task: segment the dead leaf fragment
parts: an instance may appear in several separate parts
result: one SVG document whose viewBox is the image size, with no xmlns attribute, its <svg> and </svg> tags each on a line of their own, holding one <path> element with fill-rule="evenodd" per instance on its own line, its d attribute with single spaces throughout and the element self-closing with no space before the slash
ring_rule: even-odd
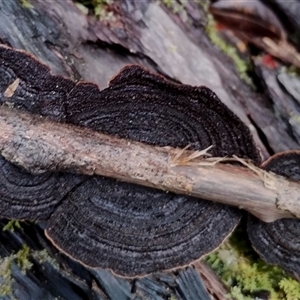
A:
<svg viewBox="0 0 300 300">
<path fill-rule="evenodd" d="M 14 94 L 19 85 L 20 81 L 20 79 L 18 78 L 16 79 L 15 80 L 15 81 L 8 86 L 3 95 L 8 98 L 12 97 Z"/>
</svg>

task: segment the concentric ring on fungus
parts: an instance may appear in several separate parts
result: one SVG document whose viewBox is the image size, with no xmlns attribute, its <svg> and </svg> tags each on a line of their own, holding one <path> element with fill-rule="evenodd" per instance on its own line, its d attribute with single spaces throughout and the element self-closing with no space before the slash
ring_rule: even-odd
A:
<svg viewBox="0 0 300 300">
<path fill-rule="evenodd" d="M 0 46 L 0 70 L 3 65 L 5 73 L 13 74 L 7 85 L 19 77 L 23 96 L 28 94 L 27 90 L 38 96 L 39 104 L 27 105 L 26 99 L 15 98 L 15 94 L 20 96 L 18 88 L 9 100 L 25 109 L 48 116 L 57 120 L 91 128 L 105 133 L 160 146 L 184 147 L 190 144 L 190 149 L 201 150 L 213 145 L 211 152 L 213 156 L 230 156 L 234 154 L 240 157 L 252 159 L 256 165 L 261 162 L 258 151 L 247 126 L 223 104 L 212 91 L 205 87 L 193 87 L 186 85 L 171 83 L 161 76 L 153 74 L 139 66 L 127 66 L 111 81 L 108 88 L 100 91 L 96 85 L 89 83 L 79 83 L 75 85 L 72 81 L 51 75 L 44 65 L 40 65 L 35 59 L 21 52 Z M 107 268 L 122 276 L 133 277 L 167 269 L 177 268 L 190 263 L 219 246 L 235 227 L 239 221 L 241 213 L 238 209 L 211 202 L 174 194 L 98 176 L 93 176 L 67 194 L 50 217 L 46 231 L 47 237 L 62 251 L 84 264 L 93 267 Z M 14 59 L 24 64 L 33 65 L 30 76 L 16 71 L 14 66 Z M 40 86 L 38 78 L 43 73 L 42 83 L 52 87 L 53 97 Z M 5 52 L 12 52 L 9 57 L 14 57 L 13 61 L 1 63 L 6 60 Z M 58 113 L 53 115 L 53 108 L 57 109 Z"/>
<path fill-rule="evenodd" d="M 270 223 L 266 223 L 249 214 L 248 219 L 248 234 L 254 249 L 258 252 L 262 259 L 271 264 L 280 266 L 290 273 L 299 278 L 300 274 L 300 221 L 296 219 L 280 219 Z M 300 180 L 300 151 L 287 151 L 277 154 L 268 159 L 262 166 L 266 171 L 270 171 L 293 180 Z"/>
<path fill-rule="evenodd" d="M 37 175 L 33 175 L 7 161 L 0 155 L 0 216 L 5 218 L 12 219 L 39 221 L 48 219 L 58 204 L 70 190 L 83 181 L 84 176 L 75 176 L 71 174 L 63 173 L 52 173 L 48 172 Z"/>
<path fill-rule="evenodd" d="M 15 50 L 4 45 L 0 45 L 0 90 L 1 100 L 5 99 L 2 104 L 13 106 L 34 113 L 47 116 L 54 120 L 63 121 L 65 118 L 65 111 L 64 104 L 67 94 L 76 84 L 70 80 L 57 76 L 52 76 L 48 67 L 42 64 L 29 54 L 22 51 Z M 70 190 L 83 181 L 83 176 L 69 174 L 47 172 L 37 175 L 31 174 L 7 161 L 0 155 L 0 216 L 5 218 L 38 221 L 47 219 L 51 215 L 58 204 Z M 12 93 L 8 97 L 6 91 L 14 82 L 18 82 L 18 84 Z"/>
</svg>

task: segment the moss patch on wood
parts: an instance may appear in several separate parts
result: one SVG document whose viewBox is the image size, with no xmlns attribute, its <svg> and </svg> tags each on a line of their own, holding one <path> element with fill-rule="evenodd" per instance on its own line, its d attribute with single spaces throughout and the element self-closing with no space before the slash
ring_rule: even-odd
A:
<svg viewBox="0 0 300 300">
<path fill-rule="evenodd" d="M 284 270 L 279 267 L 269 265 L 260 259 L 256 253 L 252 248 L 249 241 L 245 238 L 246 234 L 240 227 L 217 251 L 206 256 L 205 260 L 222 280 L 225 285 L 230 289 L 230 297 L 237 300 L 250 300 L 258 298 L 266 298 L 274 300 L 300 300 L 300 283 L 288 275 Z"/>
<path fill-rule="evenodd" d="M 14 280 L 11 276 L 11 265 L 14 260 L 14 258 L 12 254 L 11 256 L 3 258 L 0 259 L 0 296 L 12 296 L 13 289 L 12 288 L 14 281 Z"/>
<path fill-rule="evenodd" d="M 229 57 L 231 58 L 241 78 L 242 79 L 247 83 L 252 86 L 254 86 L 253 82 L 251 78 L 247 73 L 251 70 L 251 65 L 249 60 L 244 59 L 239 56 L 238 51 L 235 47 L 226 43 L 218 33 L 215 26 L 215 23 L 212 16 L 208 14 L 208 20 L 207 24 L 206 29 L 207 34 L 213 44 L 215 45 L 223 52 Z"/>
<path fill-rule="evenodd" d="M 17 265 L 21 270 L 21 271 L 25 273 L 26 271 L 31 269 L 32 265 L 32 264 L 29 258 L 30 250 L 30 249 L 27 245 L 23 245 L 21 249 L 16 253 L 6 257 L 0 259 L 0 296 L 13 296 L 13 289 L 14 279 L 12 276 L 12 272 L 11 268 L 13 263 L 17 264 Z"/>
<path fill-rule="evenodd" d="M 40 263 L 49 262 L 54 268 L 58 269 L 59 265 L 55 259 L 51 257 L 45 249 L 44 250 L 34 251 L 24 244 L 21 249 L 17 252 L 6 257 L 0 259 L 0 296 L 8 296 L 13 298 L 13 295 L 15 279 L 13 278 L 12 269 L 12 265 L 16 264 L 23 273 L 25 273 L 32 268 L 35 259 Z"/>
<path fill-rule="evenodd" d="M 114 1 L 112 0 L 77 0 L 77 3 L 87 8 L 91 13 L 93 15 L 97 18 L 102 21 L 114 21 L 115 19 L 114 13 L 110 9 L 110 8 Z"/>
<path fill-rule="evenodd" d="M 45 249 L 37 251 L 31 251 L 31 254 L 32 258 L 36 259 L 39 263 L 42 263 L 47 262 L 51 264 L 54 268 L 58 270 L 59 269 L 59 265 L 56 259 L 49 255 L 48 251 Z"/>
<path fill-rule="evenodd" d="M 33 6 L 30 2 L 29 0 L 20 0 L 22 6 L 26 8 L 33 8 Z"/>
<path fill-rule="evenodd" d="M 168 8 L 174 13 L 179 13 L 183 11 L 184 10 L 185 2 L 183 1 L 166 0 L 161 0 L 160 2 Z"/>
<path fill-rule="evenodd" d="M 16 230 L 14 229 L 22 229 L 22 228 L 18 220 L 11 220 L 1 229 L 4 231 L 9 230 L 13 232 Z"/>
</svg>

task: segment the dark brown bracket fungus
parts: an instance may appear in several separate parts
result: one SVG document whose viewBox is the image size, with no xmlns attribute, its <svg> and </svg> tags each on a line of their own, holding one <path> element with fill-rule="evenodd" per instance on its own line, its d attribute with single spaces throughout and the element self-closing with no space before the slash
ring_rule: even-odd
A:
<svg viewBox="0 0 300 300">
<path fill-rule="evenodd" d="M 264 260 L 271 264 L 282 266 L 287 271 L 293 275 L 299 280 L 300 278 L 300 220 L 292 219 L 281 219 L 270 223 L 266 223 L 258 219 L 251 215 L 248 216 L 248 234 L 254 248 Z M 300 151 L 286 151 L 273 156 L 262 165 L 264 169 L 289 178 L 293 180 L 300 181 Z"/>
<path fill-rule="evenodd" d="M 5 166 L 10 172 L 2 171 L 7 178 L 1 182 L 0 201 L 1 213 L 2 217 L 37 220 L 44 219 L 52 213 L 49 219 L 46 234 L 58 248 L 72 257 L 91 267 L 108 268 L 120 275 L 133 277 L 159 270 L 175 268 L 188 264 L 216 248 L 236 226 L 240 217 L 239 210 L 215 203 L 197 200 L 186 196 L 181 196 L 97 176 L 86 180 L 80 184 L 81 179 L 76 175 L 51 174 L 31 175 L 5 161 Z M 251 159 L 257 164 L 261 163 L 259 154 L 248 129 L 208 88 L 174 84 L 160 76 L 153 74 L 138 66 L 125 67 L 110 83 L 108 88 L 100 91 L 96 85 L 88 83 L 75 83 L 70 80 L 51 75 L 49 68 L 24 52 L 0 46 L 0 95 L 7 99 L 3 104 L 15 107 L 59 121 L 87 127 L 131 140 L 141 141 L 152 145 L 182 147 L 189 145 L 191 149 L 201 150 L 213 144 L 211 152 L 213 156 L 237 156 Z M 35 191 L 44 185 L 51 195 L 44 199 L 39 195 L 35 197 Z M 18 195 L 13 198 L 11 209 L 5 192 L 11 189 Z M 30 197 L 22 198 L 23 182 L 26 187 L 26 194 L 32 193 Z M 40 212 L 41 207 L 45 207 L 45 215 Z M 19 179 L 15 182 L 16 173 Z"/>
<path fill-rule="evenodd" d="M 110 178 L 93 177 L 84 183 L 67 197 L 58 208 L 50 219 L 46 233 L 47 237 L 61 250 L 76 259 L 91 267 L 98 267 L 111 269 L 114 273 L 128 277 L 141 276 L 155 271 L 181 267 L 195 261 L 205 254 L 219 246 L 235 227 L 241 215 L 238 210 L 207 201 L 199 201 L 191 197 L 181 196 L 131 184 L 118 182 Z"/>
<path fill-rule="evenodd" d="M 60 133 L 62 127 L 73 138 L 87 134 L 92 139 L 101 135 L 103 143 L 110 141 L 115 147 L 121 142 L 138 147 L 147 147 L 162 154 L 163 169 L 165 173 L 178 167 L 169 167 L 168 152 L 177 149 L 152 147 L 134 142 L 139 141 L 156 146 L 184 147 L 188 145 L 195 151 L 214 146 L 210 151 L 213 156 L 236 156 L 253 159 L 252 170 L 259 173 L 256 178 L 244 169 L 237 169 L 238 175 L 229 178 L 229 182 L 241 177 L 245 189 L 254 196 L 254 203 L 250 203 L 253 212 L 257 212 L 262 195 L 268 195 L 265 199 L 272 205 L 271 199 L 277 199 L 277 205 L 290 211 L 286 215 L 290 216 L 293 210 L 299 218 L 299 209 L 292 210 L 283 200 L 293 192 L 293 200 L 299 199 L 299 185 L 273 175 L 271 182 L 281 187 L 273 189 L 264 187 L 263 171 L 257 167 L 260 163 L 259 153 L 246 126 L 218 100 L 215 94 L 205 87 L 195 87 L 171 83 L 162 77 L 151 73 L 138 66 L 127 66 L 111 81 L 109 87 L 100 92 L 96 85 L 89 83 L 75 83 L 67 79 L 51 75 L 49 69 L 28 54 L 0 45 L 0 97 L 2 105 L 0 112 L 1 128 L 7 130 L 0 134 L 0 152 L 7 158 L 12 158 L 5 141 L 19 149 L 23 147 L 34 155 L 17 155 L 11 160 L 22 166 L 25 159 L 34 170 L 42 171 L 34 156 L 45 157 L 39 153 L 46 151 L 42 142 L 42 136 L 50 133 L 51 149 L 59 148 L 58 152 L 46 154 L 55 157 L 65 150 L 57 146 L 66 143 L 71 147 Z M 218 246 L 235 227 L 239 221 L 241 213 L 238 209 L 184 195 L 179 195 L 99 176 L 86 177 L 73 174 L 44 172 L 34 175 L 1 158 L 0 213 L 1 217 L 47 221 L 46 235 L 59 249 L 85 265 L 110 269 L 117 274 L 130 277 L 141 276 L 155 271 L 176 268 L 191 263 Z M 285 226 L 287 233 L 285 238 L 298 241 L 298 221 L 292 220 L 277 221 L 280 229 L 272 225 L 267 225 L 252 218 L 249 222 L 249 233 L 254 245 L 264 258 L 263 250 L 258 249 L 266 242 L 258 237 L 269 236 L 266 228 L 272 228 L 275 238 L 269 242 L 278 253 L 287 245 L 292 249 L 299 248 L 288 241 L 281 242 L 278 232 Z M 299 179 L 299 152 L 292 152 L 285 156 L 279 155 L 262 166 L 266 169 L 294 179 Z M 289 271 L 297 273 L 299 265 L 292 262 L 299 257 L 291 253 L 287 262 L 281 263 L 279 254 L 272 263 L 280 264 Z M 52 171 L 56 171 L 56 160 L 48 160 L 41 163 Z M 235 205 L 244 207 L 245 192 L 236 196 Z M 223 165 L 217 169 L 226 176 L 234 165 Z M 41 139 L 33 138 L 33 131 L 39 127 Z M 261 231 L 253 237 L 252 227 L 261 226 Z M 46 120 L 38 115 L 57 121 L 81 126 L 74 126 Z M 131 148 L 127 148 L 124 160 L 130 160 Z M 93 157 L 96 145 L 91 143 L 95 147 L 88 150 Z M 198 165 L 192 172 L 202 174 Z M 24 132 L 23 136 L 14 133 L 22 128 Z M 215 194 L 224 197 L 224 189 Z M 124 146 L 113 153 L 121 153 Z M 30 152 L 31 148 L 37 148 L 38 152 Z M 29 75 L 23 66 L 29 66 Z M 106 138 L 97 131 L 107 133 Z M 12 108 L 12 105 L 28 113 Z M 125 181 L 127 177 L 115 177 Z M 139 178 L 143 174 L 133 173 Z M 65 169 L 72 170 L 71 164 Z M 202 187 L 204 181 L 200 176 Z"/>
<path fill-rule="evenodd" d="M 58 173 L 46 172 L 39 175 L 33 175 L 7 161 L 0 155 L 0 216 L 11 219 L 28 220 L 47 220 L 58 204 L 68 193 L 68 192 L 84 180 L 84 176 L 76 176 L 66 173 Z"/>
<path fill-rule="evenodd" d="M 47 173 L 32 175 L 1 158 L 0 215 L 4 217 L 48 221 L 46 234 L 57 247 L 75 259 L 91 267 L 107 268 L 120 275 L 134 277 L 160 270 L 175 268 L 188 264 L 217 247 L 238 223 L 240 216 L 239 210 L 223 205 L 174 194 L 98 176 L 88 177 L 59 173 Z M 257 166 L 260 162 L 259 153 L 246 126 L 220 102 L 215 94 L 204 86 L 200 88 L 171 83 L 162 77 L 151 73 L 138 66 L 127 66 L 111 81 L 108 88 L 100 91 L 97 86 L 89 83 L 75 83 L 67 79 L 51 75 L 48 68 L 26 53 L 0 46 L 0 95 L 4 105 L 12 106 L 59 121 L 86 127 L 112 135 L 153 145 L 179 147 L 189 145 L 192 150 L 201 150 L 213 145 L 211 152 L 213 156 L 237 156 L 251 159 Z M 299 273 L 297 246 L 299 235 L 298 220 L 282 220 L 267 225 L 251 217 L 249 221 L 249 235 L 254 245 L 264 258 L 272 263 L 280 264 L 289 271 Z M 293 152 L 285 155 L 278 155 L 263 165 L 264 169 L 299 180 L 299 152 Z M 272 244 L 276 258 L 272 261 L 260 248 Z M 284 227 L 284 240 L 279 238 Z M 289 259 L 281 260 L 288 254 Z"/>
</svg>

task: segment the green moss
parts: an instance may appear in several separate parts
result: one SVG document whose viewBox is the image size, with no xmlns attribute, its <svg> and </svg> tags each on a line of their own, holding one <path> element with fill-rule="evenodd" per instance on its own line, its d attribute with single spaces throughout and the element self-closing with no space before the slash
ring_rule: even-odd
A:
<svg viewBox="0 0 300 300">
<path fill-rule="evenodd" d="M 251 78 L 247 74 L 251 69 L 250 59 L 243 59 L 239 56 L 238 51 L 235 47 L 230 45 L 224 41 L 222 37 L 220 36 L 215 27 L 215 23 L 212 16 L 208 13 L 208 20 L 207 24 L 206 29 L 207 34 L 213 44 L 214 44 L 223 52 L 232 59 L 239 74 L 242 79 L 247 83 L 253 87 L 254 85 Z"/>
<path fill-rule="evenodd" d="M 232 59 L 238 72 L 240 76 L 245 82 L 254 87 L 253 82 L 251 78 L 248 74 L 249 71 L 251 71 L 251 66 L 250 59 L 245 59 L 241 58 L 239 54 L 237 49 L 233 46 L 225 42 L 223 38 L 221 37 L 216 29 L 214 21 L 212 15 L 208 13 L 208 8 L 211 2 L 207 0 L 195 0 L 196 3 L 201 6 L 203 10 L 207 13 L 206 28 L 206 32 L 212 43 L 216 45 L 219 49 Z M 170 9 L 172 12 L 177 13 L 184 11 L 186 1 L 162 0 L 160 2 Z M 184 21 L 187 21 L 187 16 L 183 16 Z"/>
<path fill-rule="evenodd" d="M 161 0 L 162 3 L 169 8 L 172 8 L 173 4 L 175 3 L 174 0 Z"/>
<path fill-rule="evenodd" d="M 20 268 L 22 272 L 24 272 L 32 267 L 32 263 L 30 261 L 29 257 L 30 253 L 30 249 L 27 245 L 23 245 L 23 246 L 15 255 L 15 259 L 17 264 Z"/>
<path fill-rule="evenodd" d="M 21 249 L 16 253 L 10 255 L 4 258 L 0 258 L 0 297 L 2 300 L 1 296 L 8 296 L 13 298 L 13 290 L 14 292 L 13 286 L 15 281 L 12 275 L 12 264 L 15 263 L 21 270 L 24 274 L 28 270 L 30 270 L 33 264 L 30 259 L 31 258 L 37 259 L 40 263 L 47 262 L 51 263 L 54 267 L 58 268 L 58 264 L 57 264 L 56 260 L 49 256 L 48 252 L 45 250 L 36 251 L 32 251 L 27 245 L 23 245 Z"/>
<path fill-rule="evenodd" d="M 286 297 L 287 300 L 300 300 L 300 283 L 295 280 L 291 278 L 283 278 L 279 283 L 280 288 L 282 289 L 287 296 Z"/>
<path fill-rule="evenodd" d="M 83 5 L 89 9 L 95 17 L 102 21 L 115 21 L 115 17 L 112 11 L 109 10 L 110 6 L 113 4 L 113 0 L 78 0 L 77 2 L 82 5 Z"/>
<path fill-rule="evenodd" d="M 3 258 L 0 259 L 0 296 L 12 296 L 13 286 L 14 280 L 11 276 L 11 265 L 14 259 L 13 255 L 11 255 L 11 256 Z"/>
<path fill-rule="evenodd" d="M 292 65 L 288 67 L 283 67 L 281 71 L 281 72 L 285 72 L 291 76 L 299 77 L 300 75 L 300 69 L 293 65 Z"/>
<path fill-rule="evenodd" d="M 291 124 L 294 123 L 296 123 L 296 126 L 300 125 L 300 115 L 296 115 L 294 112 L 290 112 L 290 120 L 289 120 Z"/>
<path fill-rule="evenodd" d="M 33 7 L 31 3 L 27 0 L 20 0 L 21 4 L 24 8 L 32 8 Z"/>
<path fill-rule="evenodd" d="M 167 7 L 174 13 L 176 14 L 181 13 L 184 11 L 185 3 L 185 1 L 179 1 L 179 2 L 172 0 L 161 0 L 161 4 L 162 3 Z"/>
<path fill-rule="evenodd" d="M 232 289 L 231 287 L 231 291 L 230 295 L 233 299 L 238 300 L 253 300 L 253 297 L 249 297 L 244 295 L 240 287 L 238 286 L 234 286 Z"/>
<path fill-rule="evenodd" d="M 237 300 L 247 300 L 254 299 L 261 294 L 267 294 L 271 300 L 300 300 L 300 283 L 288 276 L 285 271 L 279 267 L 269 265 L 260 259 L 251 247 L 249 241 L 245 237 L 245 232 L 239 228 L 232 236 L 229 240 L 224 243 L 220 248 L 206 257 L 206 261 L 230 290 L 230 297 Z"/>
<path fill-rule="evenodd" d="M 14 232 L 15 229 L 22 229 L 22 228 L 18 220 L 10 220 L 3 228 L 2 230 L 4 231 L 9 230 L 13 232 Z"/>
<path fill-rule="evenodd" d="M 30 249 L 27 245 L 23 245 L 23 246 L 18 252 L 7 257 L 3 258 L 0 259 L 0 296 L 12 296 L 13 294 L 13 285 L 15 281 L 12 277 L 12 273 L 11 269 L 12 263 L 16 263 L 20 268 L 22 272 L 26 272 L 26 270 L 29 270 L 32 266 L 32 264 L 29 259 Z"/>
<path fill-rule="evenodd" d="M 42 249 L 44 250 L 34 251 L 33 250 L 31 254 L 34 259 L 35 259 L 40 263 L 42 263 L 47 262 L 51 264 L 54 268 L 59 269 L 59 265 L 57 261 L 52 257 L 49 254 L 46 249 Z"/>
</svg>

